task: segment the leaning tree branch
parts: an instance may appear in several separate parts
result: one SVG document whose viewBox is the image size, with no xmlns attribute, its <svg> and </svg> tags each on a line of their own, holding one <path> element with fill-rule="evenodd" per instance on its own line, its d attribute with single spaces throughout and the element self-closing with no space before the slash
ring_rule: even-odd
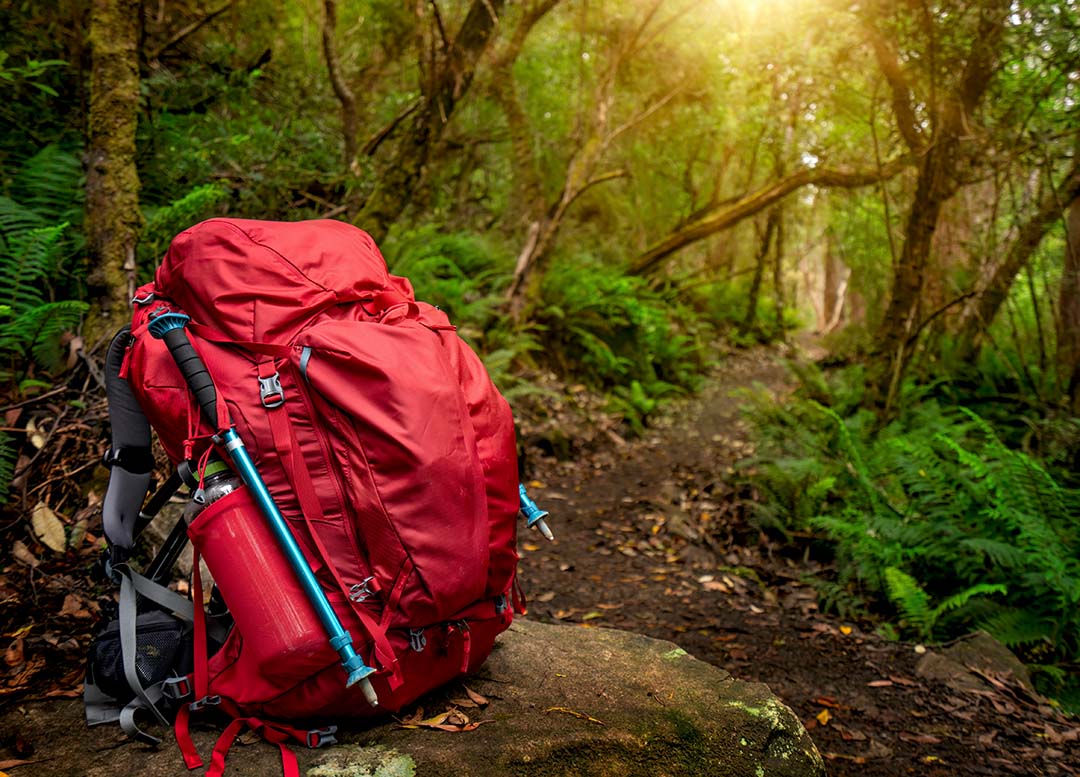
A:
<svg viewBox="0 0 1080 777">
<path fill-rule="evenodd" d="M 631 266 L 628 272 L 634 275 L 648 274 L 657 270 L 668 257 L 690 244 L 732 227 L 739 222 L 764 210 L 805 186 L 816 186 L 824 188 L 857 188 L 896 176 L 911 163 L 911 157 L 903 156 L 872 169 L 830 168 L 802 168 L 768 186 L 764 187 L 677 229 L 644 252 Z"/>
<path fill-rule="evenodd" d="M 165 52 L 196 32 L 209 22 L 229 9 L 232 5 L 232 0 L 228 0 L 223 5 L 184 27 L 178 31 L 164 43 L 159 46 L 147 56 L 147 60 L 151 62 L 157 59 Z"/>
</svg>

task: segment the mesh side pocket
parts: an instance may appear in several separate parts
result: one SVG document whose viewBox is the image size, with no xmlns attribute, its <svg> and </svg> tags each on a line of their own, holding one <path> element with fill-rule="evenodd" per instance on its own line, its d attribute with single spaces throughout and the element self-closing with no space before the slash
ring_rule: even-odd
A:
<svg viewBox="0 0 1080 777">
<path fill-rule="evenodd" d="M 192 647 L 193 639 L 190 625 L 169 614 L 159 611 L 150 611 L 139 615 L 136 620 L 136 651 L 135 662 L 137 678 L 144 688 L 175 675 L 185 675 L 192 671 Z M 101 690 L 121 703 L 132 700 L 135 694 L 130 688 L 125 677 L 121 647 L 119 620 L 112 620 L 91 644 L 88 658 L 89 678 Z"/>
</svg>

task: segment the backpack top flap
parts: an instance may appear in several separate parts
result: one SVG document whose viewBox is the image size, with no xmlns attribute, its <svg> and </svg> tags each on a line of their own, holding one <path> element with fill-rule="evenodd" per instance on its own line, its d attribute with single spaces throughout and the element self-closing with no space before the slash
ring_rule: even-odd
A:
<svg viewBox="0 0 1080 777">
<path fill-rule="evenodd" d="M 279 222 L 218 218 L 199 223 L 176 236 L 155 275 L 155 291 L 174 302 L 197 323 L 209 326 L 236 342 L 288 342 L 316 312 L 334 305 L 368 299 L 382 291 L 393 290 L 413 300 L 413 289 L 407 280 L 390 275 L 380 252 L 369 234 L 344 222 L 329 220 Z"/>
</svg>

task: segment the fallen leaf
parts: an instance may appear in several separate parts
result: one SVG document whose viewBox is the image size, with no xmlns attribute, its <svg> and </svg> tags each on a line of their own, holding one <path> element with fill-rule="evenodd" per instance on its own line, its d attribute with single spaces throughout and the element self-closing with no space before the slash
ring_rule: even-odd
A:
<svg viewBox="0 0 1080 777">
<path fill-rule="evenodd" d="M 59 615 L 72 616 L 76 618 L 90 618 L 91 614 L 83 605 L 82 600 L 74 594 L 68 594 L 65 598 Z"/>
<path fill-rule="evenodd" d="M 852 627 L 843 625 L 839 627 L 840 632 L 845 636 L 851 635 L 853 631 Z"/>
<path fill-rule="evenodd" d="M 34 534 L 42 543 L 57 553 L 63 553 L 67 547 L 67 542 L 63 524 L 53 511 L 44 502 L 40 502 L 34 507 L 31 518 L 31 522 Z"/>
<path fill-rule="evenodd" d="M 548 591 L 535 597 L 533 601 L 541 603 L 546 603 L 552 601 L 556 596 L 556 592 L 552 591 Z"/>
<path fill-rule="evenodd" d="M 12 550 L 12 554 L 15 559 L 33 568 L 38 567 L 41 562 L 28 548 L 22 541 L 17 540 L 13 543 Z"/>
<path fill-rule="evenodd" d="M 591 611 L 582 616 L 582 621 L 587 621 L 596 619 L 604 617 L 603 613 L 596 611 Z"/>
<path fill-rule="evenodd" d="M 44 696 L 50 698 L 54 697 L 65 698 L 79 698 L 83 696 L 84 692 L 84 686 L 81 684 L 75 688 L 69 689 L 58 689 L 47 692 Z"/>
<path fill-rule="evenodd" d="M 14 767 L 36 763 L 36 760 L 6 760 L 4 761 L 0 761 L 0 770 L 8 769 Z M 0 771 L 0 777 L 8 777 L 7 772 Z"/>
<path fill-rule="evenodd" d="M 522 547 L 525 551 L 534 552 L 540 550 L 541 546 L 536 544 L 530 543 L 524 543 Z"/>
<path fill-rule="evenodd" d="M 890 687 L 894 685 L 893 680 L 877 680 L 867 683 L 868 687 L 880 688 L 881 687 Z"/>
<path fill-rule="evenodd" d="M 899 735 L 899 739 L 906 742 L 925 744 L 940 744 L 942 740 L 937 737 L 930 734 L 915 734 L 908 732 L 901 732 Z"/>
<path fill-rule="evenodd" d="M 424 726 L 433 726 L 440 725 L 446 722 L 450 716 L 450 712 L 446 711 L 428 719 L 419 721 L 417 725 Z"/>
<path fill-rule="evenodd" d="M 24 651 L 25 643 L 22 638 L 16 638 L 9 646 L 5 652 L 4 657 L 4 662 L 10 667 L 20 666 L 24 661 Z"/>
<path fill-rule="evenodd" d="M 899 685 L 910 687 L 918 685 L 918 682 L 909 678 L 891 675 L 888 676 L 891 681 Z"/>
<path fill-rule="evenodd" d="M 832 717 L 828 709 L 823 709 L 815 716 L 816 720 L 823 726 L 828 724 Z"/>
<path fill-rule="evenodd" d="M 470 700 L 480 707 L 485 707 L 490 703 L 488 699 L 480 694 L 466 687 L 464 689 Z"/>
</svg>

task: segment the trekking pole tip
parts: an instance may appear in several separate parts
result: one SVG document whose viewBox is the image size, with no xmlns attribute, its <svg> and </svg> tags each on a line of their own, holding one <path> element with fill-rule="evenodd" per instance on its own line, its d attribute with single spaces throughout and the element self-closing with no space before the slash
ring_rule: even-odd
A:
<svg viewBox="0 0 1080 777">
<path fill-rule="evenodd" d="M 550 541 L 554 541 L 554 535 L 544 520 L 542 518 L 536 520 L 532 527 L 537 529 L 546 540 Z"/>
<path fill-rule="evenodd" d="M 359 682 L 360 688 L 367 702 L 373 707 L 378 707 L 379 703 L 377 695 L 370 680 L 363 678 L 355 678 L 352 675 L 347 683 L 347 687 L 351 687 L 354 683 Z M 358 673 L 354 672 L 354 676 Z"/>
</svg>

